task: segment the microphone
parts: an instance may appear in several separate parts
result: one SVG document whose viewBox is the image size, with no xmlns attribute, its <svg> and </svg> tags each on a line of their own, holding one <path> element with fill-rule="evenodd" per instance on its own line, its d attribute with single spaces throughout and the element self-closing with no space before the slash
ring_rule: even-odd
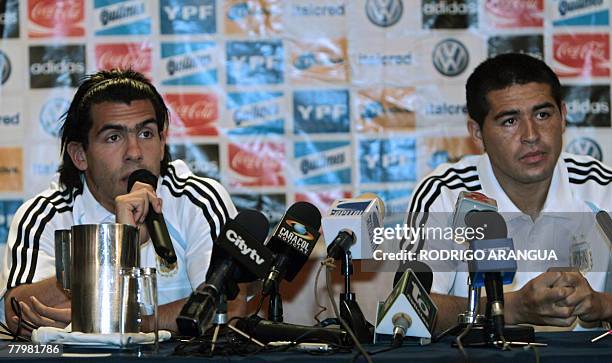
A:
<svg viewBox="0 0 612 363">
<path fill-rule="evenodd" d="M 151 206 L 145 218 L 145 223 L 153 244 L 156 254 L 168 265 L 172 265 L 176 263 L 177 259 L 175 251 L 164 219 L 162 214 L 156 212 Z M 131 173 L 128 178 L 128 194 L 137 181 L 140 182 L 151 185 L 155 190 L 157 186 L 157 177 L 149 171 L 145 169 L 140 169 Z"/>
<path fill-rule="evenodd" d="M 376 246 L 373 242 L 375 229 L 381 227 L 384 214 L 384 204 L 380 198 L 371 193 L 365 193 L 356 198 L 344 199 L 340 199 L 333 202 L 326 215 L 322 220 L 323 234 L 328 245 L 327 252 L 328 256 L 338 260 L 350 249 L 351 254 L 353 259 L 371 259 Z"/>
<path fill-rule="evenodd" d="M 507 226 L 502 216 L 497 211 L 472 211 L 467 214 L 465 220 L 466 225 L 475 229 L 483 229 L 483 239 L 476 239 L 471 241 L 470 248 L 474 253 L 481 251 L 485 259 L 475 258 L 469 261 L 468 266 L 473 278 L 472 283 L 475 288 L 485 286 L 487 297 L 487 311 L 492 319 L 494 327 L 499 337 L 503 337 L 504 319 L 504 302 L 503 285 L 512 283 L 517 267 L 516 259 L 507 258 L 499 258 L 489 259 L 493 256 L 508 255 L 508 252 L 514 250 L 512 238 L 507 238 Z"/>
<path fill-rule="evenodd" d="M 379 307 L 375 332 L 379 334 L 396 334 L 398 326 L 404 330 L 404 336 L 424 338 L 431 338 L 437 312 L 437 308 L 427 291 L 410 268 L 407 268 L 383 304 Z M 401 319 L 402 314 L 408 315 L 409 319 Z M 400 317 L 395 318 L 398 313 Z M 405 323 L 410 320 L 410 324 Z"/>
<path fill-rule="evenodd" d="M 474 211 L 497 211 L 497 204 L 495 200 L 490 198 L 479 192 L 473 192 L 464 191 L 460 192 L 455 205 L 453 216 L 453 229 L 463 228 L 466 227 L 466 223 L 465 219 L 468 213 Z"/>
<path fill-rule="evenodd" d="M 596 219 L 599 225 L 603 231 L 610 243 L 612 244 L 612 219 L 607 211 L 601 210 L 596 214 Z"/>
<path fill-rule="evenodd" d="M 412 320 L 408 314 L 401 312 L 397 312 L 399 313 L 394 314 L 392 318 L 392 322 L 394 327 L 393 330 L 393 341 L 392 346 L 397 347 L 401 346 L 404 338 L 408 329 L 412 324 Z"/>
<path fill-rule="evenodd" d="M 292 281 L 304 265 L 312 252 L 320 235 L 318 231 L 321 224 L 321 215 L 318 209 L 313 205 L 307 202 L 297 202 L 290 206 L 265 246 L 275 254 L 274 262 L 268 271 L 263 284 L 263 295 L 269 295 L 272 291 L 274 286 L 279 284 L 282 279 Z"/>
<path fill-rule="evenodd" d="M 272 259 L 272 254 L 262 243 L 265 239 L 269 226 L 267 219 L 259 212 L 252 210 L 240 211 L 234 220 L 228 220 L 223 227 L 221 232 L 214 244 L 210 266 L 207 273 L 205 282 L 199 286 L 191 295 L 183 307 L 176 321 L 181 334 L 191 336 L 202 336 L 212 322 L 217 307 L 216 302 L 221 294 L 227 294 L 228 300 L 233 300 L 239 291 L 235 282 L 248 282 L 263 277 L 270 267 Z"/>
</svg>

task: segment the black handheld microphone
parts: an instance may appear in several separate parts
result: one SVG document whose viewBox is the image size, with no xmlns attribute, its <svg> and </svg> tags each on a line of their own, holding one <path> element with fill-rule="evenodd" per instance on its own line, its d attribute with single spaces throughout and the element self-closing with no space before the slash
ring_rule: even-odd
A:
<svg viewBox="0 0 612 363">
<path fill-rule="evenodd" d="M 145 219 L 145 223 L 157 255 L 164 260 L 167 265 L 171 265 L 177 262 L 177 257 L 162 214 L 156 212 L 151 206 Z M 157 177 L 149 171 L 145 169 L 140 169 L 131 173 L 128 179 L 128 194 L 137 181 L 151 185 L 155 189 L 157 186 Z"/>
<path fill-rule="evenodd" d="M 470 271 L 474 280 L 473 283 L 475 286 L 481 283 L 483 277 L 487 296 L 487 315 L 491 317 L 497 334 L 503 338 L 503 329 L 505 324 L 504 317 L 504 299 L 503 284 L 511 282 L 516 270 L 516 261 L 493 261 L 492 268 L 481 268 L 486 265 L 476 261 L 471 264 Z M 496 211 L 469 211 L 465 217 L 465 224 L 469 227 L 483 230 L 483 239 L 472 240 L 471 245 L 472 249 L 479 249 L 488 250 L 495 249 L 506 250 L 513 249 L 513 245 L 512 240 L 507 238 L 508 231 L 504 218 Z"/>
<path fill-rule="evenodd" d="M 278 285 L 282 279 L 292 281 L 307 261 L 314 248 L 319 237 L 319 230 L 321 223 L 321 215 L 318 209 L 310 203 L 301 201 L 291 205 L 285 214 L 266 245 L 275 255 L 275 260 L 263 284 L 263 294 L 267 295 L 271 293 L 275 284 Z"/>
<path fill-rule="evenodd" d="M 226 293 L 228 300 L 233 300 L 236 296 L 238 291 L 235 282 L 244 282 L 253 281 L 258 277 L 263 277 L 268 270 L 273 258 L 271 252 L 263 245 L 269 226 L 267 219 L 259 212 L 252 210 L 246 210 L 240 212 L 235 219 L 227 221 L 213 247 L 211 262 L 206 277 L 206 281 L 193 292 L 185 304 L 176 320 L 181 334 L 191 336 L 202 336 L 211 324 L 217 308 L 216 302 L 220 294 Z M 229 286 L 233 290 L 227 291 Z"/>
</svg>

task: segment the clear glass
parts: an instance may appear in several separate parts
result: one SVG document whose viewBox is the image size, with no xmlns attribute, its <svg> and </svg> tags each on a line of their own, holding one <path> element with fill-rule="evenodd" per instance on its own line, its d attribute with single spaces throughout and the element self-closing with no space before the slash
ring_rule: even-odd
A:
<svg viewBox="0 0 612 363">
<path fill-rule="evenodd" d="M 154 342 L 156 351 L 159 343 L 158 320 L 157 276 L 156 278 L 156 268 L 141 268 L 133 267 L 121 269 L 120 273 L 122 281 L 122 308 L 121 321 L 122 345 L 127 346 L 135 344 L 142 344 L 130 338 L 130 334 L 139 333 L 154 333 Z M 143 326 L 145 321 L 149 323 L 148 326 Z"/>
</svg>

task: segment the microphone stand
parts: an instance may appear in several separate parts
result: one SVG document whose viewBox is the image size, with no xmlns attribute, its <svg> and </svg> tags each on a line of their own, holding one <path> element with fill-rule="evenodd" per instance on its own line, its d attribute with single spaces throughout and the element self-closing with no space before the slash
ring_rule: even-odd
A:
<svg viewBox="0 0 612 363">
<path fill-rule="evenodd" d="M 480 302 L 481 288 L 474 287 L 470 280 L 469 287 L 467 307 L 465 312 L 458 315 L 457 324 L 441 333 L 435 337 L 434 341 L 438 341 L 443 337 L 447 335 L 462 335 L 461 340 L 464 346 L 484 346 L 498 343 L 498 339 L 491 315 L 491 310 L 487 302 L 486 315 L 478 314 Z M 532 326 L 510 325 L 503 326 L 503 334 L 505 339 L 508 343 L 517 342 L 531 343 L 535 341 L 534 330 Z"/>
<path fill-rule="evenodd" d="M 345 292 L 340 294 L 340 315 L 345 322 L 350 326 L 360 343 L 371 343 L 373 339 L 373 326 L 368 322 L 366 320 L 356 300 L 355 294 L 351 292 L 350 281 L 353 271 L 352 256 L 350 250 L 345 252 L 342 261 L 341 272 L 344 277 L 344 282 Z"/>
<path fill-rule="evenodd" d="M 225 293 L 221 293 L 218 297 L 217 302 L 217 307 L 215 315 L 213 322 L 214 329 L 213 334 L 211 341 L 211 348 L 210 353 L 212 354 L 215 348 L 215 345 L 218 339 L 219 333 L 222 327 L 224 328 L 228 325 L 227 304 L 227 297 Z"/>
<path fill-rule="evenodd" d="M 268 320 L 275 322 L 283 322 L 283 313 L 282 298 L 279 292 L 279 285 L 276 281 L 273 282 L 271 291 L 269 295 L 268 316 Z"/>
</svg>

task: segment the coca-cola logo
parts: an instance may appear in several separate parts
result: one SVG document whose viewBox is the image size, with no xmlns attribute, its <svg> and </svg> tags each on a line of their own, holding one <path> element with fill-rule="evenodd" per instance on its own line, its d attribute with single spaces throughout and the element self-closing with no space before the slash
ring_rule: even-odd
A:
<svg viewBox="0 0 612 363">
<path fill-rule="evenodd" d="M 553 49 L 555 64 L 555 70 L 559 76 L 566 77 L 586 76 L 607 77 L 610 73 L 610 59 L 609 34 L 572 34 L 570 35 L 557 35 L 553 36 Z"/>
<path fill-rule="evenodd" d="M 605 61 L 608 47 L 600 42 L 596 41 L 589 41 L 582 44 L 573 44 L 565 42 L 560 44 L 556 50 L 555 54 L 558 59 L 565 59 L 569 58 L 575 60 L 579 60 L 583 61 L 588 58 L 592 58 Z"/>
<path fill-rule="evenodd" d="M 99 56 L 98 62 L 101 69 L 111 69 L 115 68 L 122 69 L 127 69 L 131 68 L 137 70 L 150 70 L 150 59 L 148 53 L 119 53 L 111 51 L 106 51 Z"/>
<path fill-rule="evenodd" d="M 254 177 L 267 175 L 271 172 L 275 172 L 280 171 L 280 165 L 277 161 L 264 157 L 258 153 L 254 152 L 250 152 L 242 149 L 239 149 L 234 153 L 230 163 L 233 170 L 237 171 L 241 174 L 248 176 L 254 176 Z"/>
<path fill-rule="evenodd" d="M 177 114 L 181 116 L 181 118 L 186 118 L 190 120 L 215 120 L 217 112 L 216 108 L 216 104 L 207 100 L 201 100 L 190 104 L 181 104 L 173 106 L 173 107 Z"/>
<path fill-rule="evenodd" d="M 83 2 L 78 0 L 43 0 L 39 1 L 32 1 L 30 4 L 30 19 L 34 22 L 43 26 L 50 28 L 58 27 L 58 24 L 69 25 L 73 25 L 78 23 L 84 19 L 84 11 Z"/>
<path fill-rule="evenodd" d="M 510 17 L 514 17 L 528 13 L 535 13 L 543 11 L 543 4 L 542 0 L 488 0 L 485 4 L 485 9 L 489 12 L 496 15 Z"/>
<path fill-rule="evenodd" d="M 543 0 L 488 0 L 485 4 L 485 10 L 488 15 L 488 20 L 492 26 L 499 28 L 528 27 L 541 27 L 543 24 Z"/>
</svg>

